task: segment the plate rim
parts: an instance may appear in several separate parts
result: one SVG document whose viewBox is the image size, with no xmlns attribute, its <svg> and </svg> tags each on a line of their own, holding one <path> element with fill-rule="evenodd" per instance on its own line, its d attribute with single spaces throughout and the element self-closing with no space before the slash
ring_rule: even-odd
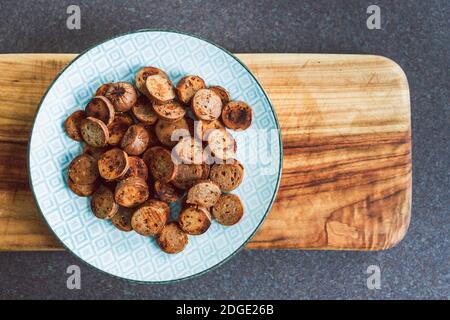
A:
<svg viewBox="0 0 450 320">
<path fill-rule="evenodd" d="M 27 152 L 27 162 L 28 180 L 33 199 L 41 216 L 48 228 L 64 249 L 70 253 L 87 266 L 110 276 L 135 283 L 142 284 L 171 284 L 195 278 L 207 273 L 221 266 L 227 262 L 243 249 L 248 242 L 252 239 L 267 217 L 272 208 L 279 190 L 282 175 L 283 161 L 283 145 L 280 126 L 273 104 L 264 88 L 256 77 L 244 63 L 231 52 L 216 43 L 193 34 L 171 29 L 138 29 L 116 35 L 96 43 L 84 50 L 59 71 L 46 90 L 40 100 L 33 119 L 28 141 Z M 242 244 L 224 259 L 211 266 L 204 270 L 188 276 L 174 279 L 158 281 L 132 279 L 113 274 L 90 263 L 77 254 L 64 243 L 52 228 L 40 207 L 34 188 L 31 176 L 31 142 L 35 128 L 36 120 L 44 101 L 48 94 L 60 77 L 72 64 L 91 50 L 109 41 L 125 36 L 140 33 L 146 33 L 148 32 L 161 32 L 178 34 L 198 39 L 216 47 L 224 52 L 236 61 L 249 73 L 261 90 L 268 102 L 277 127 L 279 147 L 280 149 L 278 175 L 274 191 L 268 207 L 262 218 L 254 230 Z"/>
</svg>

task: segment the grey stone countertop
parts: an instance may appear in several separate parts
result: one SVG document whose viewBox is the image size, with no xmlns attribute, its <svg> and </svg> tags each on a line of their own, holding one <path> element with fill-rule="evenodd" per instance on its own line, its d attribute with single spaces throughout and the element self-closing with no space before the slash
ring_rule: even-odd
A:
<svg viewBox="0 0 450 320">
<path fill-rule="evenodd" d="M 15 0 L 1 0 L 0 5 L 0 49 L 1 53 L 20 52 L 78 52 L 114 35 L 142 28 L 174 29 L 195 34 L 208 39 L 232 51 L 241 53 L 260 52 L 363 53 L 384 55 L 398 62 L 406 72 L 411 90 L 413 138 L 413 208 L 410 229 L 404 240 L 393 249 L 380 252 L 295 251 L 281 250 L 244 250 L 218 269 L 197 278 L 170 285 L 141 285 L 114 278 L 89 268 L 67 252 L 0 252 L 0 299 L 46 298 L 85 299 L 103 298 L 108 299 L 194 299 L 198 298 L 221 299 L 387 299 L 391 298 L 432 299 L 450 297 L 450 169 L 450 133 L 449 56 L 450 5 L 448 0 L 412 1 L 375 1 L 381 9 L 381 30 L 369 30 L 366 26 L 366 9 L 373 1 L 327 0 L 293 1 L 244 0 L 216 1 L 140 1 L 134 0 L 54 1 L 48 0 L 28 1 L 19 9 Z M 78 263 L 82 269 L 82 290 L 66 289 L 66 267 Z M 76 31 L 66 29 L 66 9 L 69 4 L 78 4 L 81 9 L 81 29 Z M 369 265 L 378 265 L 381 269 L 381 290 L 369 290 L 366 285 L 366 270 Z"/>
</svg>

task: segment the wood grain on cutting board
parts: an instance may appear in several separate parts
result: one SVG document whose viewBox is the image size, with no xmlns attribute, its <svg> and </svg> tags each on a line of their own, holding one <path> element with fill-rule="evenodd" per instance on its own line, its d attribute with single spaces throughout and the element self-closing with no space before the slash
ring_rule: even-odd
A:
<svg viewBox="0 0 450 320">
<path fill-rule="evenodd" d="M 404 237 L 409 225 L 411 204 L 411 135 L 409 90 L 406 78 L 400 67 L 390 60 L 379 56 L 360 55 L 296 54 L 239 54 L 239 58 L 250 68 L 261 82 L 274 105 L 282 131 L 284 152 L 283 171 L 280 189 L 275 203 L 265 222 L 247 247 L 252 248 L 278 248 L 376 250 L 392 247 Z M 76 55 L 66 54 L 8 54 L 0 57 L 0 250 L 45 250 L 62 248 L 41 217 L 33 200 L 28 182 L 27 169 L 27 145 L 33 118 L 39 102 L 47 88 L 56 75 Z"/>
</svg>

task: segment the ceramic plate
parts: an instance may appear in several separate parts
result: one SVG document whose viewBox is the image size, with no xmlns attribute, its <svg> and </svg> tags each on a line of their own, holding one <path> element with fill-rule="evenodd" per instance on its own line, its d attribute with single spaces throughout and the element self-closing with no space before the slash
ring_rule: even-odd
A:
<svg viewBox="0 0 450 320">
<path fill-rule="evenodd" d="M 232 256 L 249 241 L 263 221 L 272 206 L 278 187 L 281 173 L 282 151 L 278 122 L 270 102 L 262 87 L 242 62 L 221 47 L 193 36 L 175 32 L 148 30 L 143 30 L 119 36 L 95 46 L 79 56 L 66 67 L 54 81 L 43 98 L 35 118 L 29 145 L 29 160 L 30 184 L 40 211 L 51 229 L 66 248 L 91 266 L 115 276 L 142 282 L 165 282 L 183 279 L 201 274 L 219 265 Z M 81 143 L 72 140 L 65 134 L 63 124 L 68 115 L 76 110 L 83 109 L 101 83 L 120 81 L 133 82 L 136 73 L 141 67 L 149 65 L 159 67 L 166 71 L 174 83 L 189 74 L 199 75 L 210 85 L 219 85 L 228 89 L 233 99 L 247 101 L 255 111 L 251 128 L 243 132 L 232 132 L 238 143 L 237 159 L 245 166 L 245 179 L 236 191 L 243 201 L 246 213 L 238 225 L 225 227 L 213 222 L 209 230 L 201 236 L 190 236 L 188 245 L 184 251 L 175 255 L 163 253 L 152 238 L 141 236 L 133 232 L 126 233 L 118 230 L 109 222 L 95 218 L 91 211 L 88 198 L 81 198 L 72 193 L 66 184 L 67 168 L 71 160 L 81 152 Z M 178 207 L 173 205 L 172 216 L 176 219 Z"/>
</svg>

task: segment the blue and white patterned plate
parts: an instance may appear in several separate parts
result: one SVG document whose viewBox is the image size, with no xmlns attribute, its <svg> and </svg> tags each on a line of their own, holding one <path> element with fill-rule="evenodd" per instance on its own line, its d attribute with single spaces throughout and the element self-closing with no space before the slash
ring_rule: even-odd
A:
<svg viewBox="0 0 450 320">
<path fill-rule="evenodd" d="M 34 121 L 29 147 L 29 162 L 30 184 L 40 211 L 51 229 L 67 249 L 92 266 L 115 276 L 142 282 L 165 282 L 183 279 L 204 273 L 228 259 L 247 243 L 257 230 L 272 206 L 278 187 L 281 175 L 282 151 L 279 127 L 274 111 L 268 98 L 261 86 L 249 70 L 232 54 L 214 44 L 196 37 L 175 32 L 148 30 L 142 30 L 113 38 L 86 51 L 69 64 L 55 80 L 42 100 Z M 72 193 L 66 184 L 67 168 L 71 160 L 81 152 L 81 144 L 68 138 L 64 131 L 63 123 L 67 116 L 76 110 L 83 109 L 101 83 L 117 81 L 133 81 L 136 73 L 140 68 L 149 65 L 159 67 L 166 71 L 174 83 L 187 74 L 199 75 L 210 85 L 220 85 L 228 89 L 233 99 L 247 101 L 255 111 L 252 127 L 243 132 L 232 132 L 238 143 L 237 158 L 245 165 L 245 179 L 236 192 L 244 202 L 245 216 L 236 226 L 224 227 L 214 222 L 208 231 L 200 236 L 190 236 L 187 248 L 179 254 L 169 255 L 162 252 L 152 238 L 141 236 L 133 232 L 127 233 L 117 230 L 110 222 L 97 219 L 92 213 L 88 198 L 81 198 Z"/>
</svg>

